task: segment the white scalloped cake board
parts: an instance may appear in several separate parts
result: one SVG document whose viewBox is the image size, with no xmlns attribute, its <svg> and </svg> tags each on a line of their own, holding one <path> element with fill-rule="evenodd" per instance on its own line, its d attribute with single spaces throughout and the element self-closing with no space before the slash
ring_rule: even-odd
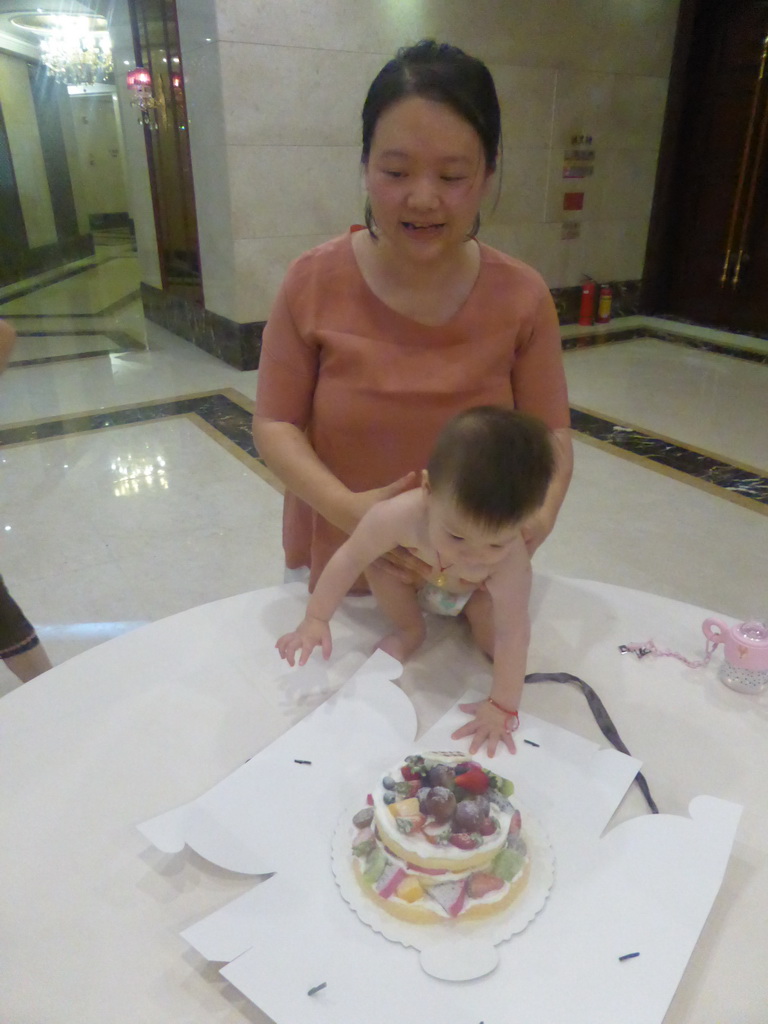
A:
<svg viewBox="0 0 768 1024">
<path fill-rule="evenodd" d="M 332 870 L 342 896 L 362 921 L 388 939 L 419 950 L 421 967 L 431 976 L 450 981 L 464 981 L 481 977 L 497 967 L 500 955 L 499 945 L 525 929 L 546 904 L 554 879 L 554 855 L 546 834 L 534 815 L 514 797 L 513 801 L 522 813 L 524 838 L 530 855 L 529 872 L 525 887 L 509 909 L 485 921 L 465 921 L 460 917 L 435 927 L 427 927 L 402 920 L 388 913 L 365 894 L 357 880 L 349 853 L 356 831 L 351 819 L 360 806 L 361 800 L 344 810 L 338 822 L 332 841 Z"/>
<path fill-rule="evenodd" d="M 640 766 L 638 761 L 523 713 L 517 740 L 533 739 L 539 747 L 518 743 L 518 754 L 494 757 L 493 769 L 512 778 L 522 804 L 535 809 L 556 854 L 555 881 L 546 906 L 526 929 L 498 947 L 499 965 L 482 979 L 462 983 L 437 980 L 422 971 L 416 951 L 387 940 L 361 922 L 339 894 L 331 872 L 330 844 L 339 814 L 375 776 L 414 749 L 456 749 L 449 734 L 467 719 L 456 707 L 415 743 L 416 720 L 410 700 L 390 680 L 398 677 L 402 666 L 379 651 L 329 700 L 199 799 L 141 825 L 141 832 L 160 849 L 171 853 L 188 845 L 217 865 L 247 873 L 277 872 L 244 895 L 181 933 L 204 958 L 226 962 L 221 974 L 278 1024 L 410 1024 L 416 1022 L 508 1024 L 512 1004 L 516 1020 L 552 1024 L 661 1024 L 721 884 L 741 811 L 737 805 L 703 795 L 690 803 L 691 816 L 648 815 L 624 822 L 600 837 Z M 309 690 L 327 686 L 323 666 L 313 663 L 296 673 Z M 308 990 L 324 981 L 327 986 L 310 998 Z M 620 963 L 619 956 L 636 952 L 640 956 Z"/>
</svg>

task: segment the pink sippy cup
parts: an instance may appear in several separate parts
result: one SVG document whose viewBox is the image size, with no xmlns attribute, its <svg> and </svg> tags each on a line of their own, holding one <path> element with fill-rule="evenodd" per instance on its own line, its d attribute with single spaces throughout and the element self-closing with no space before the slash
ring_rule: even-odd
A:
<svg viewBox="0 0 768 1024">
<path fill-rule="evenodd" d="M 713 617 L 704 621 L 702 628 L 707 639 L 716 645 L 722 643 L 724 647 L 724 660 L 719 671 L 719 678 L 727 686 L 740 692 L 755 694 L 762 692 L 768 685 L 768 625 L 755 619 L 731 627 Z"/>
</svg>

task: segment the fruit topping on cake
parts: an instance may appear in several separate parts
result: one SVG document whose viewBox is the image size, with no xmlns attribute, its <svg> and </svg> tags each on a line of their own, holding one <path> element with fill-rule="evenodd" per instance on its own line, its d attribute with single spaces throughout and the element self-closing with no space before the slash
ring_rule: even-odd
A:
<svg viewBox="0 0 768 1024">
<path fill-rule="evenodd" d="M 526 884 L 529 856 L 522 834 L 522 816 L 509 800 L 515 790 L 512 783 L 458 752 L 431 752 L 411 755 L 375 783 L 369 803 L 354 815 L 351 848 L 355 873 L 364 891 L 389 913 L 417 923 L 432 923 L 456 918 L 489 916 L 507 908 Z"/>
</svg>

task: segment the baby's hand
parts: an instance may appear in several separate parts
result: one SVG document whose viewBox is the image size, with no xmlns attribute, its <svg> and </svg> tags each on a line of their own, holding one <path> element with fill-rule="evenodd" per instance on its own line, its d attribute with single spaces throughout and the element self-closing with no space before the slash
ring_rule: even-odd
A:
<svg viewBox="0 0 768 1024">
<path fill-rule="evenodd" d="M 486 743 L 489 757 L 493 757 L 495 753 L 499 742 L 503 742 L 511 753 L 516 753 L 516 747 L 511 733 L 505 730 L 504 726 L 508 716 L 484 700 L 484 701 L 459 705 L 459 709 L 474 716 L 472 720 L 452 734 L 452 739 L 459 739 L 469 735 L 473 736 L 470 746 L 470 754 L 474 754 Z"/>
<path fill-rule="evenodd" d="M 326 621 L 310 617 L 306 617 L 295 631 L 280 637 L 275 645 L 281 656 L 293 667 L 295 663 L 295 654 L 300 650 L 299 666 L 305 665 L 313 649 L 317 646 L 321 646 L 323 656 L 326 660 L 330 657 L 332 649 L 332 641 L 329 625 Z"/>
</svg>

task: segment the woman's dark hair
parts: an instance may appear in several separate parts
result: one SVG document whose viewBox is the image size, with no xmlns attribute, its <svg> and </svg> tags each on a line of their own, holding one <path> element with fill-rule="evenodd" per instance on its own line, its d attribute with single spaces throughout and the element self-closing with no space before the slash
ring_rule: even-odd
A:
<svg viewBox="0 0 768 1024">
<path fill-rule="evenodd" d="M 517 523 L 534 512 L 542 505 L 555 469 L 555 457 L 549 429 L 538 419 L 521 412 L 498 406 L 479 406 L 462 412 L 450 420 L 439 436 L 427 465 L 430 485 L 433 492 L 448 496 L 468 518 L 491 529 Z"/>
<path fill-rule="evenodd" d="M 446 104 L 474 128 L 482 143 L 487 171 L 495 171 L 501 140 L 501 119 L 498 99 L 492 75 L 484 63 L 454 46 L 429 40 L 423 40 L 410 47 L 403 47 L 381 70 L 371 84 L 362 111 L 362 147 L 361 162 L 367 165 L 376 124 L 383 113 L 393 104 L 407 97 L 416 96 Z"/>
</svg>

